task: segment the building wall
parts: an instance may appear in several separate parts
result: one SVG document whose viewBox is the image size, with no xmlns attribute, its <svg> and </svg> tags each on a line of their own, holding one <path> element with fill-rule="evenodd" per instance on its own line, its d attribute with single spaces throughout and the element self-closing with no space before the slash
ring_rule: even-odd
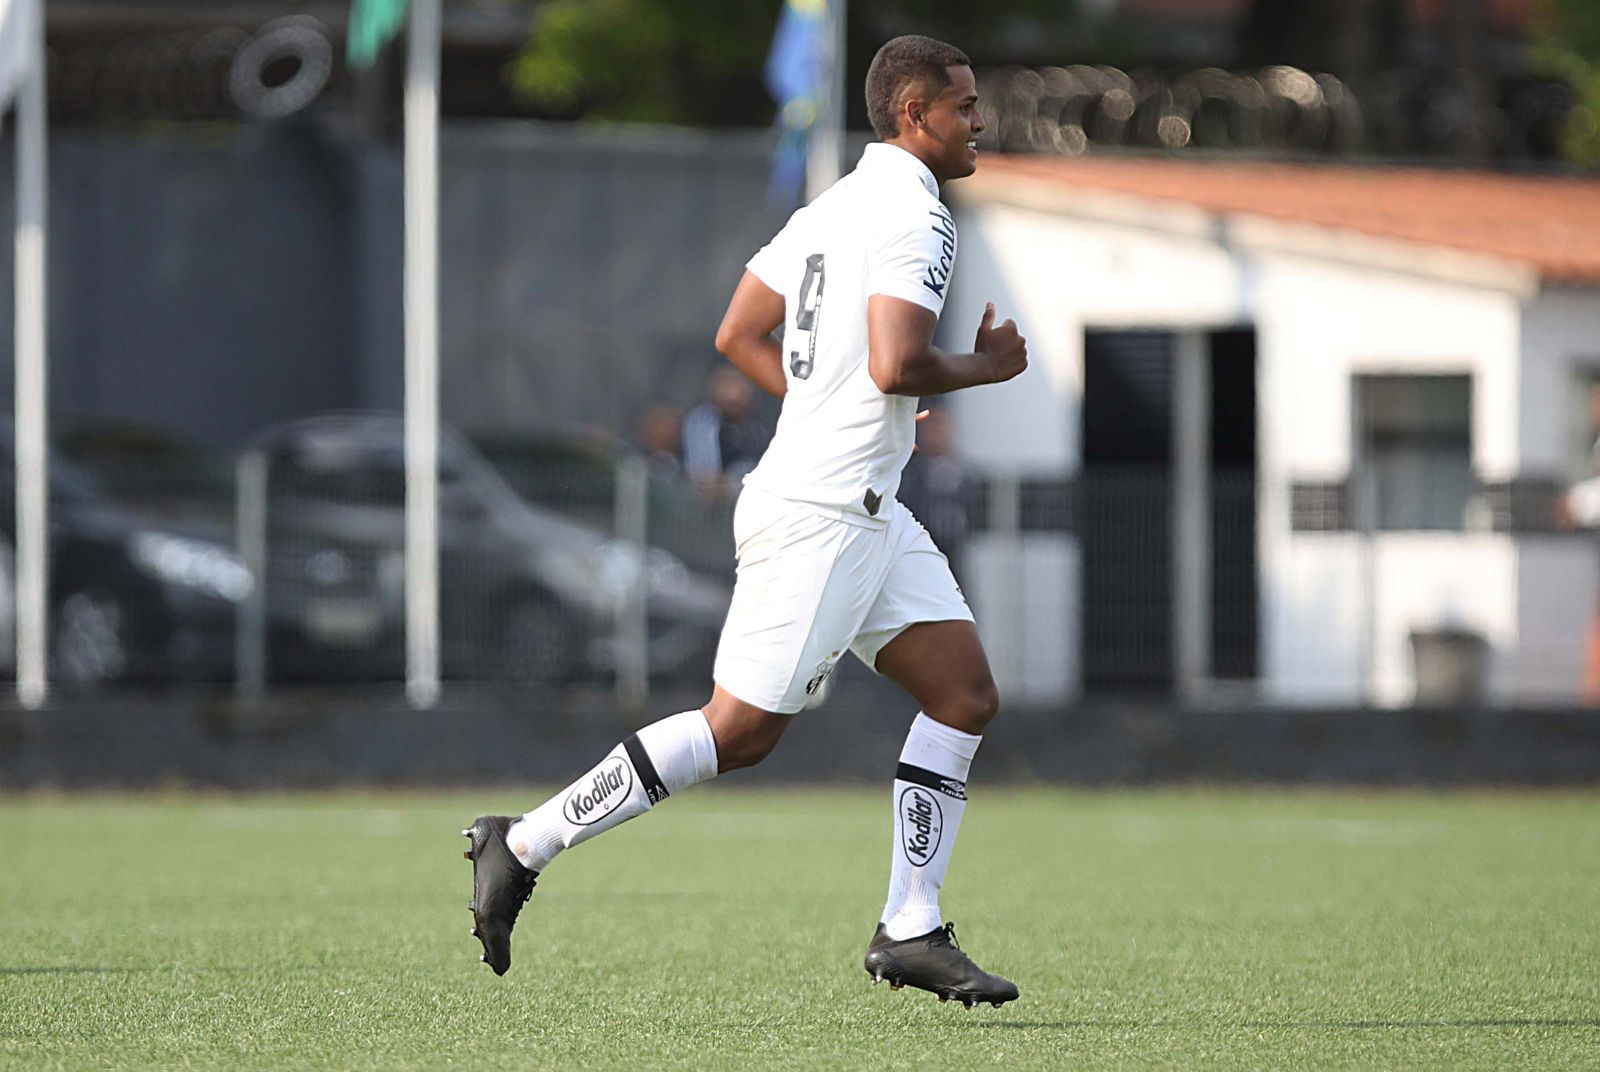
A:
<svg viewBox="0 0 1600 1072">
<path fill-rule="evenodd" d="M 958 201 L 959 261 L 941 323 L 941 341 L 950 348 L 971 349 L 973 332 L 987 300 L 995 301 L 999 318 L 1014 317 L 1029 342 L 1030 368 L 1023 378 L 960 395 L 955 409 L 963 448 L 977 463 L 1004 471 L 1070 473 L 1077 469 L 1081 446 L 1078 407 L 1083 381 L 1083 333 L 1086 328 L 1164 328 L 1226 326 L 1242 320 L 1250 287 L 1249 262 L 1218 244 L 1198 226 L 1190 237 L 1062 217 L 1042 210 Z"/>
<path fill-rule="evenodd" d="M 1520 449 L 1526 471 L 1568 478 L 1572 452 L 1575 414 L 1572 395 L 1575 379 L 1581 372 L 1600 373 L 1600 291 L 1593 288 L 1547 287 L 1528 303 L 1521 324 L 1520 343 L 1522 354 Z"/>
<path fill-rule="evenodd" d="M 1441 277 L 1391 257 L 1383 267 L 1234 240 L 1227 226 L 1198 212 L 1158 210 L 1153 227 L 970 199 L 959 207 L 960 254 L 943 328 L 947 345 L 970 344 L 968 325 L 989 298 L 1017 320 L 1030 341 L 1033 368 L 1017 381 L 960 395 L 955 403 L 963 447 L 986 466 L 1004 471 L 1072 473 L 1078 467 L 1085 328 L 1215 328 L 1250 322 L 1257 328 L 1262 691 L 1267 698 L 1292 703 L 1409 703 L 1414 687 L 1409 634 L 1414 630 L 1457 626 L 1480 632 L 1492 642 L 1489 691 L 1497 699 L 1525 693 L 1533 670 L 1517 653 L 1530 603 L 1518 583 L 1530 551 L 1509 536 L 1491 533 L 1292 533 L 1288 493 L 1293 480 L 1343 480 L 1352 465 L 1351 378 L 1362 373 L 1468 373 L 1474 378 L 1473 463 L 1487 480 L 1519 474 L 1527 422 L 1517 360 L 1524 344 L 1523 295 L 1491 272 Z M 1061 650 L 1076 642 L 1076 614 L 1030 610 L 1010 632 L 1028 634 L 1028 647 Z M 1077 604 L 1075 570 L 1029 577 L 1030 598 L 1040 607 Z M 1017 676 L 1033 692 L 1048 684 L 1068 696 L 1078 688 L 1076 663 L 1068 658 L 1048 683 L 1036 672 Z M 1569 310 L 1554 301 L 1548 315 L 1574 332 Z M 1059 535 L 1060 559 L 1075 564 L 1074 538 Z M 1554 559 L 1538 558 L 1534 573 L 1559 575 Z"/>
<path fill-rule="evenodd" d="M 1546 287 L 1524 309 L 1521 336 L 1522 359 L 1519 442 L 1524 471 L 1533 476 L 1566 479 L 1583 474 L 1573 470 L 1586 451 L 1587 414 L 1576 390 L 1578 376 L 1600 374 L 1600 292 L 1592 288 Z M 1513 692 L 1533 700 L 1572 695 L 1572 685 L 1581 679 L 1584 639 L 1600 597 L 1600 547 L 1592 533 L 1529 537 L 1518 542 L 1520 644 L 1511 671 Z"/>
<path fill-rule="evenodd" d="M 1262 254 L 1257 266 L 1258 385 L 1263 684 L 1269 696 L 1289 701 L 1406 703 L 1412 698 L 1410 631 L 1448 626 L 1480 631 L 1496 645 L 1489 686 L 1495 695 L 1506 691 L 1505 654 L 1517 639 L 1514 550 L 1510 537 L 1488 534 L 1448 533 L 1307 534 L 1290 531 L 1288 492 L 1292 480 L 1343 480 L 1353 465 L 1352 382 L 1357 374 L 1466 373 L 1473 377 L 1473 463 L 1480 475 L 1504 478 L 1517 472 L 1519 303 L 1517 295 L 1404 273 L 1334 263 L 1294 254 Z"/>
<path fill-rule="evenodd" d="M 979 467 L 1012 475 L 1071 475 L 1080 465 L 1084 332 L 1086 328 L 1222 326 L 1241 319 L 1241 297 L 1248 289 L 1248 264 L 1204 236 L 1203 222 L 1187 240 L 1158 232 L 1063 218 L 1047 211 L 958 201 L 959 262 L 941 321 L 940 342 L 951 349 L 968 349 L 986 301 L 995 301 L 998 318 L 1014 317 L 1029 343 L 1030 370 L 1011 382 L 961 393 L 952 401 L 961 448 Z M 1012 580 L 1014 543 L 1003 535 L 975 541 L 968 553 L 975 575 L 975 611 L 995 661 L 997 678 L 1007 692 L 1048 703 L 1077 694 L 1081 684 L 1080 627 L 1081 556 L 1076 538 L 1062 533 L 1028 533 L 1025 542 L 1031 567 L 1024 581 Z"/>
</svg>

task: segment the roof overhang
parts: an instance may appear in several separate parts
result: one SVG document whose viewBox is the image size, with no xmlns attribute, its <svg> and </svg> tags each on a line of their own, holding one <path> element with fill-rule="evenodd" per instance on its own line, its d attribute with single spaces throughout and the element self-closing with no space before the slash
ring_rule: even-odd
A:
<svg viewBox="0 0 1600 1072">
<path fill-rule="evenodd" d="M 1052 215 L 1208 241 L 1239 252 L 1296 256 L 1371 270 L 1375 269 L 1508 293 L 1522 300 L 1537 296 L 1541 286 L 1540 274 L 1531 264 L 1495 256 L 1241 212 L 1218 212 L 1180 201 L 1104 190 L 1089 185 L 1007 175 L 985 175 L 980 172 L 947 188 L 955 206 L 1003 205 Z"/>
</svg>

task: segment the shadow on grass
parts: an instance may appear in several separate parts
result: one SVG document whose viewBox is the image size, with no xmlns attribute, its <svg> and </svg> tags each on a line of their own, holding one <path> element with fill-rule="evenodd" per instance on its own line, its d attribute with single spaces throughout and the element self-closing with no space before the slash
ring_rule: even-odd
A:
<svg viewBox="0 0 1600 1072">
<path fill-rule="evenodd" d="M 1591 1029 L 1600 1028 L 1600 1018 L 1507 1018 L 1501 1019 L 1416 1020 L 1387 1020 L 1247 1022 L 1212 1025 L 1254 1030 L 1289 1029 L 1344 1030 L 1426 1029 L 1485 1029 L 1538 1027 Z M 1181 1028 L 1197 1026 L 1188 1021 L 1085 1020 L 1044 1021 L 996 1020 L 979 1022 L 971 1025 L 980 1029 L 1032 1029 L 1065 1030 L 1096 1028 L 1124 1030 Z"/>
</svg>

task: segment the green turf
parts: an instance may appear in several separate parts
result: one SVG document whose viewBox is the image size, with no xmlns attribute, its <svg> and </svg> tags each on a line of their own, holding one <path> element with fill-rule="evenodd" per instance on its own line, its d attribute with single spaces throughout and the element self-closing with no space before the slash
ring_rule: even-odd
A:
<svg viewBox="0 0 1600 1072">
<path fill-rule="evenodd" d="M 879 911 L 890 840 L 887 791 L 750 791 L 709 786 L 564 857 L 545 877 L 517 932 L 513 972 L 499 980 L 477 961 L 459 828 L 479 810 L 517 810 L 536 801 L 530 792 L 430 795 L 0 797 L 0 1068 L 814 1068 L 952 1070 L 975 1068 L 1291 1068 L 1504 1069 L 1600 1067 L 1600 795 L 1454 795 L 1193 791 L 1107 793 L 978 792 L 966 818 L 944 905 L 980 962 L 1019 981 L 1021 1002 L 969 1011 L 919 992 L 869 987 L 859 961 Z"/>
</svg>

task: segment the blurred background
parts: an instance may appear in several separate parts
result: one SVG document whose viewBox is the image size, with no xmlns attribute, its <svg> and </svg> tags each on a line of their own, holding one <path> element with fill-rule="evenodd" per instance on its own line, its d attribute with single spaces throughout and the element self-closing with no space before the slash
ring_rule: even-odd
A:
<svg viewBox="0 0 1600 1072">
<path fill-rule="evenodd" d="M 939 341 L 964 350 L 986 299 L 1029 335 L 1034 366 L 1021 381 L 937 400 L 901 494 L 950 558 L 974 608 L 1016 726 L 1015 771 L 1087 779 L 1187 776 L 1594 779 L 1600 760 L 1600 318 L 1600 6 L 1586 0 L 934 0 L 444 0 L 438 50 L 438 700 L 406 703 L 405 4 L 380 0 L 44 0 L 48 140 L 48 694 L 0 713 L 0 785 L 177 779 L 200 782 L 544 776 L 484 741 L 586 742 L 702 701 L 733 576 L 730 508 L 777 412 L 717 357 L 710 340 L 745 261 L 808 195 L 804 157 L 830 138 L 848 170 L 868 136 L 860 88 L 876 46 L 903 31 L 950 39 L 974 57 L 986 127 L 979 175 L 949 188 L 962 250 Z M 16 455 L 10 423 L 0 436 L 0 663 L 17 676 Z M 857 732 L 903 733 L 895 692 L 851 665 L 818 716 Z M 788 769 L 850 772 L 833 750 Z M 15 177 L 4 169 L 0 219 L 15 224 Z M 833 84 L 845 86 L 841 130 L 829 121 Z M 8 114 L 0 154 L 22 160 Z M 0 378 L 5 413 L 20 403 L 10 374 Z"/>
</svg>

